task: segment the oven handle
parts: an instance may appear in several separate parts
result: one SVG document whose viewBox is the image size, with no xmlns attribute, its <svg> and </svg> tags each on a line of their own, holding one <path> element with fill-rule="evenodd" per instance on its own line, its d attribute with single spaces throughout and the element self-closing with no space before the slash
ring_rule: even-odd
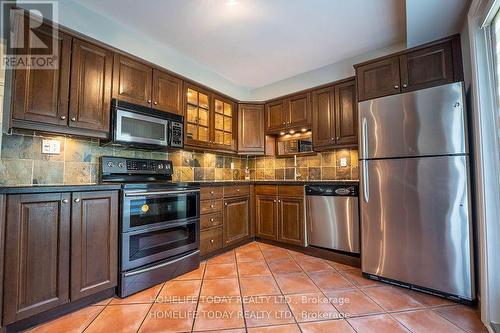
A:
<svg viewBox="0 0 500 333">
<path fill-rule="evenodd" d="M 127 273 L 124 274 L 125 277 L 128 277 L 143 273 L 149 271 L 166 266 L 182 260 L 187 258 L 200 252 L 199 250 L 196 251 L 188 254 L 171 261 L 165 262 L 161 264 L 150 267 L 135 271 Z"/>
<path fill-rule="evenodd" d="M 129 197 L 138 196 L 142 196 L 161 195 L 170 195 L 179 194 L 196 193 L 201 191 L 197 189 L 195 190 L 188 190 L 168 191 L 161 191 L 141 192 L 137 192 L 125 193 L 125 196 Z"/>
</svg>

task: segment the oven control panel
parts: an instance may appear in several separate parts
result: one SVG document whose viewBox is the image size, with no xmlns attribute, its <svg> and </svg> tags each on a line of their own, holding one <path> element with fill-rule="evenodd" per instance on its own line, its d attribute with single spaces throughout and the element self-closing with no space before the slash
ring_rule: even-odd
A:
<svg viewBox="0 0 500 333">
<path fill-rule="evenodd" d="M 168 160 L 158 160 L 142 159 L 130 158 L 108 157 L 101 157 L 101 174 L 104 175 L 166 175 L 172 175 L 173 171 L 172 162 Z"/>
</svg>

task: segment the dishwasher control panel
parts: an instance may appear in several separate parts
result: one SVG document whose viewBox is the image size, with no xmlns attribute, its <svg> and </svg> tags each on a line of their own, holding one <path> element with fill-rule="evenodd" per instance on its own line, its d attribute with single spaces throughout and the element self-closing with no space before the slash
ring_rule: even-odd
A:
<svg viewBox="0 0 500 333">
<path fill-rule="evenodd" d="M 359 184 L 334 184 L 332 185 L 307 185 L 305 188 L 306 195 L 325 196 L 349 196 L 358 197 L 359 189 Z"/>
</svg>

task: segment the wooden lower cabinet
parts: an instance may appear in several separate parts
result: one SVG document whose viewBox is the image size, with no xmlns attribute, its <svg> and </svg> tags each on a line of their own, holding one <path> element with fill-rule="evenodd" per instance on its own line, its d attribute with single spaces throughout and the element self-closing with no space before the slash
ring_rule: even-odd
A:
<svg viewBox="0 0 500 333">
<path fill-rule="evenodd" d="M 255 200 L 256 218 L 256 233 L 258 237 L 274 240 L 277 240 L 277 232 L 278 212 L 277 197 L 275 196 L 257 195 Z"/>
<path fill-rule="evenodd" d="M 304 243 L 304 203 L 304 199 L 299 197 L 280 197 L 279 202 L 278 238 L 278 241 L 302 246 Z"/>
<path fill-rule="evenodd" d="M 200 234 L 200 255 L 206 255 L 211 253 L 217 250 L 222 249 L 223 245 L 223 231 L 222 227 L 217 227 L 209 229 L 206 230 L 202 230 Z"/>
<path fill-rule="evenodd" d="M 223 230 L 224 246 L 229 246 L 250 237 L 250 197 L 248 196 L 228 199 L 224 199 L 223 218 Z"/>
<path fill-rule="evenodd" d="M 71 222 L 71 291 L 70 296 L 72 301 L 113 287 L 117 285 L 118 235 L 118 193 L 114 191 L 98 191 L 92 192 L 73 193 L 72 215 Z"/>
<path fill-rule="evenodd" d="M 7 325 L 57 307 L 83 297 L 115 286 L 117 277 L 118 195 L 117 191 L 100 191 L 94 192 L 69 193 L 45 193 L 14 195 L 7 195 L 6 212 L 6 250 L 9 255 L 5 256 L 3 325 Z"/>
</svg>

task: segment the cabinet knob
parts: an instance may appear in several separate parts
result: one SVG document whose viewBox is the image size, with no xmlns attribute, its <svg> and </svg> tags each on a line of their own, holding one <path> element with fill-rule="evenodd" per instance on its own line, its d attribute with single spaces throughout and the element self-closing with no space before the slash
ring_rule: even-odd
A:
<svg viewBox="0 0 500 333">
<path fill-rule="evenodd" d="M 223 204 L 226 206 L 229 204 L 227 203 Z"/>
<path fill-rule="evenodd" d="M 272 201 L 275 203 L 278 201 L 274 200 Z"/>
<path fill-rule="evenodd" d="M 65 120 L 66 118 L 66 116 L 60 116 L 61 121 L 62 120 Z"/>
<path fill-rule="evenodd" d="M 159 103 L 155 101 L 154 104 L 155 105 L 157 105 Z"/>
<path fill-rule="evenodd" d="M 339 140 L 341 138 L 337 136 L 336 139 L 337 140 Z"/>
<path fill-rule="evenodd" d="M 212 208 L 214 208 L 214 205 L 212 204 L 209 206 Z"/>
<path fill-rule="evenodd" d="M 407 88 L 407 84 L 403 84 L 402 86 L 403 88 Z"/>
<path fill-rule="evenodd" d="M 212 222 L 214 222 L 214 219 L 212 218 L 209 220 Z"/>
<path fill-rule="evenodd" d="M 237 192 L 240 192 L 240 189 L 237 189 Z"/>
<path fill-rule="evenodd" d="M 62 202 L 63 203 L 68 203 L 68 200 L 67 199 L 63 199 Z"/>
<path fill-rule="evenodd" d="M 283 122 L 283 125 L 286 125 L 286 122 Z"/>
<path fill-rule="evenodd" d="M 75 203 L 79 203 L 80 202 L 80 198 L 75 198 L 74 201 Z"/>
<path fill-rule="evenodd" d="M 76 120 L 76 119 L 77 118 L 73 117 L 69 119 L 73 122 L 77 121 Z"/>
<path fill-rule="evenodd" d="M 214 243 L 214 240 L 212 239 L 209 241 L 212 243 Z"/>
<path fill-rule="evenodd" d="M 281 200 L 278 200 L 278 203 L 281 203 Z"/>
<path fill-rule="evenodd" d="M 399 85 L 395 85 L 394 88 L 395 89 L 399 89 Z"/>
<path fill-rule="evenodd" d="M 147 100 L 147 103 L 150 104 L 151 104 L 151 100 Z"/>
<path fill-rule="evenodd" d="M 332 136 L 331 140 L 334 141 L 335 140 Z"/>
<path fill-rule="evenodd" d="M 214 194 L 214 191 L 210 191 L 210 194 Z"/>
</svg>

